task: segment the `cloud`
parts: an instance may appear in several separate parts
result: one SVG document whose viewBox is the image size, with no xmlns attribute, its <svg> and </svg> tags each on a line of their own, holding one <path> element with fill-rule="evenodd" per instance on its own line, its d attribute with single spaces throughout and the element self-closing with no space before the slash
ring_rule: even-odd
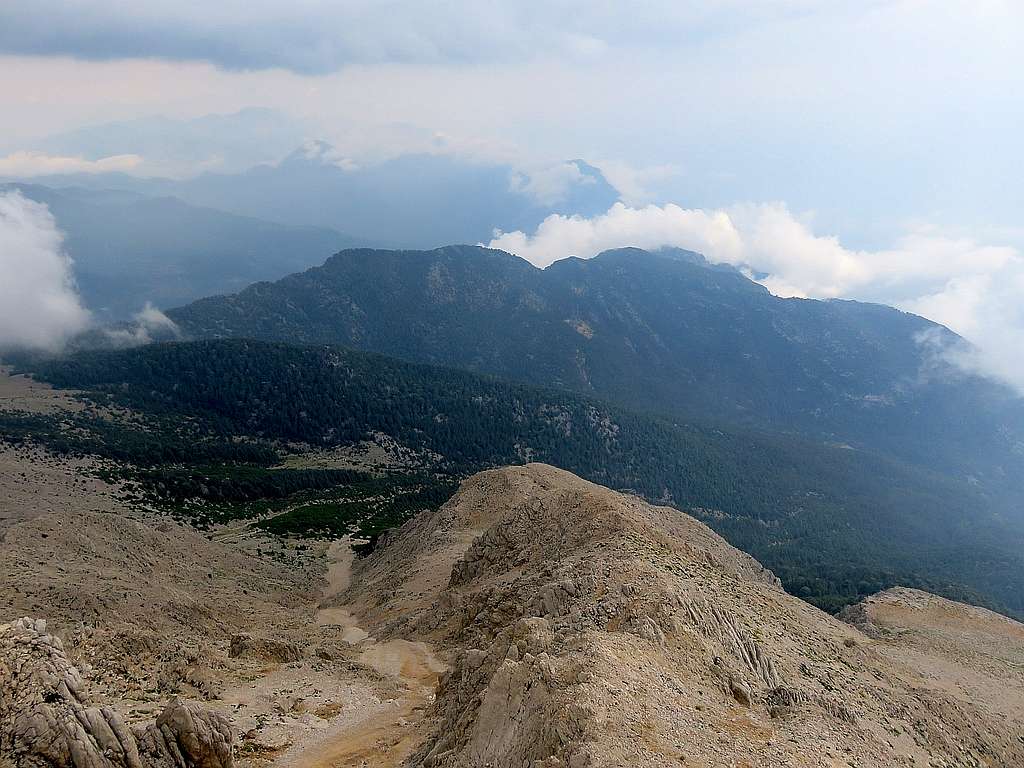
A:
<svg viewBox="0 0 1024 768">
<path fill-rule="evenodd" d="M 127 3 L 122 0 L 92 0 L 88 3 L 63 0 L 6 0 L 0 7 L 0 52 L 34 55 L 68 55 L 84 59 L 152 58 L 209 61 L 228 69 L 282 68 L 309 74 L 331 73 L 347 65 L 395 62 L 432 63 L 460 63 L 518 59 L 538 54 L 556 54 L 571 60 L 589 60 L 603 55 L 612 45 L 678 46 L 680 40 L 695 35 L 713 35 L 772 20 L 856 5 L 852 0 L 762 0 L 753 7 L 739 0 L 710 4 L 696 0 L 660 0 L 627 9 L 587 0 L 559 0 L 549 3 L 472 3 L 467 0 L 439 0 L 430 4 L 412 0 L 392 0 L 385 9 L 372 0 L 300 0 L 251 3 L 247 0 L 220 0 L 217 4 L 195 0 L 149 0 L 145 3 Z"/>
<path fill-rule="evenodd" d="M 637 167 L 621 160 L 610 159 L 594 161 L 608 181 L 620 193 L 622 201 L 628 205 L 637 206 L 653 202 L 659 196 L 655 190 L 666 182 L 682 175 L 682 170 L 679 165 L 668 163 Z"/>
<path fill-rule="evenodd" d="M 1001 268 L 986 274 L 970 274 L 951 278 L 938 292 L 903 303 L 904 309 L 942 322 L 972 341 L 972 345 L 956 345 L 939 350 L 951 361 L 970 372 L 994 377 L 1024 393 L 1024 331 L 1024 259 L 1017 257 Z"/>
<path fill-rule="evenodd" d="M 180 335 L 179 327 L 168 316 L 148 302 L 147 302 L 142 310 L 136 314 L 134 319 L 140 326 L 148 331 L 170 333 L 174 335 Z"/>
<path fill-rule="evenodd" d="M 530 22 L 512 10 L 495 5 L 488 10 L 460 2 L 422 3 L 398 0 L 384 13 L 376 3 L 360 0 L 338 3 L 325 0 L 250 3 L 243 0 L 223 0 L 217 3 L 156 0 L 142 4 L 128 4 L 114 0 L 91 1 L 89 7 L 60 0 L 11 0 L 0 6 L 0 50 L 10 53 L 36 55 L 66 55 L 92 60 L 156 58 L 179 61 L 206 60 L 231 71 L 281 68 L 305 74 L 324 74 L 349 65 L 395 62 L 434 63 L 477 61 L 524 54 L 528 45 L 523 33 Z M 594 50 L 596 43 L 581 45 L 580 36 L 567 31 L 563 34 L 543 34 L 546 41 L 573 56 Z"/>
<path fill-rule="evenodd" d="M 299 150 L 304 159 L 336 167 L 344 171 L 353 171 L 358 169 L 357 163 L 331 145 L 321 140 L 309 139 L 303 142 Z"/>
<path fill-rule="evenodd" d="M 135 314 L 131 322 L 122 327 L 104 329 L 104 334 L 112 345 L 119 348 L 138 346 L 150 343 L 155 340 L 177 339 L 181 337 L 180 329 L 168 316 L 148 302 L 142 310 Z"/>
<path fill-rule="evenodd" d="M 97 174 L 115 172 L 129 172 L 138 168 L 142 162 L 142 157 L 132 154 L 125 154 L 90 160 L 80 157 L 55 156 L 37 152 L 19 151 L 0 158 L 0 177 L 24 178 L 54 174 L 77 173 Z"/>
<path fill-rule="evenodd" d="M 822 0 L 764 0 L 757 11 L 722 2 L 717 10 L 695 0 L 657 1 L 624 13 L 611 11 L 584 0 L 562 0 L 547 4 L 471 3 L 466 0 L 440 0 L 434 3 L 394 0 L 385 11 L 373 0 L 305 0 L 251 3 L 244 0 L 223 0 L 213 3 L 190 0 L 159 0 L 127 4 L 118 0 L 6 0 L 0 7 L 0 51 L 37 55 L 71 55 L 82 58 L 159 58 L 212 61 L 225 68 L 242 70 L 282 68 L 308 74 L 333 72 L 351 63 L 471 61 L 508 59 L 541 52 L 586 59 L 603 54 L 613 37 L 676 45 L 680 32 L 715 31 L 749 24 L 751 19 L 769 18 L 826 5 Z"/>
<path fill-rule="evenodd" d="M 35 348 L 54 351 L 62 347 L 69 337 L 85 329 L 90 319 L 89 312 L 82 306 L 73 281 L 71 260 L 63 253 L 63 237 L 47 207 L 15 192 L 0 195 L 0 346 Z"/>
<path fill-rule="evenodd" d="M 489 246 L 513 252 L 541 267 L 571 255 L 588 258 L 606 249 L 629 246 L 648 248 L 675 246 L 699 251 L 714 262 L 730 264 L 762 277 L 758 280 L 776 295 L 821 298 L 856 298 L 890 304 L 942 323 L 974 343 L 947 351 L 953 361 L 970 371 L 996 377 L 1024 392 L 1024 267 L 1024 255 L 1015 247 L 981 244 L 969 238 L 947 236 L 930 230 L 912 231 L 899 238 L 889 249 L 856 250 L 845 247 L 837 237 L 815 234 L 808 217 L 795 217 L 784 204 L 739 205 L 720 210 L 685 209 L 673 204 L 632 208 L 620 203 L 595 218 L 548 216 L 533 234 L 519 232 L 499 233 Z"/>
<path fill-rule="evenodd" d="M 551 215 L 542 222 L 533 236 L 520 231 L 497 234 L 489 246 L 517 254 L 538 266 L 546 266 L 557 260 L 572 255 L 589 258 L 606 249 L 624 246 L 655 248 L 665 245 L 683 246 L 710 254 L 722 261 L 734 261 L 741 255 L 743 244 L 739 233 L 726 213 L 684 209 L 673 204 L 640 208 L 632 208 L 618 202 L 605 214 L 589 219 L 577 216 Z"/>
<path fill-rule="evenodd" d="M 529 170 L 514 173 L 510 184 L 512 190 L 526 195 L 543 205 L 551 206 L 564 201 L 574 186 L 595 183 L 595 179 L 584 174 L 576 163 L 566 162 L 545 166 L 536 167 Z"/>
<path fill-rule="evenodd" d="M 5 118 L 1 154 L 22 148 L 90 158 L 132 152 L 159 164 L 160 130 L 151 144 L 42 145 L 38 139 L 53 130 L 162 114 L 181 119 L 257 106 L 275 109 L 304 124 L 300 135 L 327 139 L 361 165 L 381 155 L 395 156 L 397 125 L 429 138 L 441 133 L 462 145 L 487 142 L 512 147 L 532 162 L 584 157 L 603 169 L 609 157 L 640 169 L 677 164 L 685 173 L 630 189 L 629 177 L 611 179 L 631 205 L 673 200 L 715 208 L 739 200 L 785 199 L 797 209 L 813 208 L 831 232 L 887 243 L 907 219 L 921 216 L 975 230 L 1014 225 L 1024 204 L 1024 160 L 1017 129 L 1024 118 L 1017 74 L 1024 68 L 1024 3 L 902 0 L 775 2 L 759 0 L 600 3 L 566 0 L 543 3 L 467 3 L 390 1 L 385 14 L 355 0 L 240 3 L 92 0 L 8 0 L 0 4 L 0 51 L 26 51 L 0 59 L 0 112 Z M 246 155 L 244 162 L 280 160 L 298 141 L 283 149 L 265 145 Z M 239 167 L 230 152 L 202 153 L 200 161 L 223 157 L 225 170 Z M 572 36 L 602 41 L 604 46 L 572 45 Z"/>
<path fill-rule="evenodd" d="M 249 108 L 226 114 L 214 113 L 187 120 L 173 119 L 152 115 L 130 120 L 110 121 L 49 135 L 18 147 L 38 154 L 72 159 L 80 166 L 82 157 L 89 160 L 86 171 L 118 170 L 145 176 L 186 177 L 208 170 L 227 173 L 246 169 L 261 163 L 278 161 L 300 145 L 306 134 L 300 122 L 272 109 Z M 43 157 L 45 172 L 49 172 L 52 160 Z M 148 74 L 139 73 L 140 79 L 148 80 Z M 84 169 L 75 166 L 76 173 Z"/>
</svg>

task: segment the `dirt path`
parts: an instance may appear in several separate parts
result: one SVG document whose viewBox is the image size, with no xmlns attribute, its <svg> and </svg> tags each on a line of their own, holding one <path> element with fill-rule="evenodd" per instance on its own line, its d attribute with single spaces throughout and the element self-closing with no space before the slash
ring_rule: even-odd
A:
<svg viewBox="0 0 1024 768">
<path fill-rule="evenodd" d="M 329 727 L 304 742 L 297 743 L 275 763 L 276 768 L 344 768 L 351 766 L 370 768 L 394 768 L 403 764 L 423 738 L 423 717 L 426 707 L 432 702 L 438 677 L 445 669 L 428 644 L 403 640 L 378 642 L 363 629 L 349 610 L 343 606 L 318 609 L 316 620 L 319 625 L 342 627 L 342 640 L 360 648 L 359 662 L 397 683 L 399 692 L 397 697 L 357 717 L 340 718 Z M 324 603 L 350 586 L 353 555 L 348 539 L 335 541 L 328 550 L 327 586 L 323 597 Z"/>
</svg>

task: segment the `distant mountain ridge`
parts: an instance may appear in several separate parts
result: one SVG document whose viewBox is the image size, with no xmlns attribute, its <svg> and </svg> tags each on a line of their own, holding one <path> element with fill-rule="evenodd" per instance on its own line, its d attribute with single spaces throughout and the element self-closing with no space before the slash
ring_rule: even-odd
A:
<svg viewBox="0 0 1024 768">
<path fill-rule="evenodd" d="M 596 167 L 578 159 L 527 172 L 503 162 L 463 159 L 450 154 L 411 153 L 372 163 L 356 164 L 326 142 L 310 140 L 277 163 L 262 163 L 237 172 L 205 172 L 191 178 L 142 178 L 120 174 L 78 174 L 38 177 L 32 182 L 52 187 L 74 186 L 92 190 L 117 189 L 153 196 L 174 197 L 195 205 L 283 224 L 321 227 L 341 231 L 360 242 L 399 247 L 488 242 L 496 229 L 532 231 L 550 214 L 593 216 L 607 211 L 621 196 Z M 321 253 L 321 261 L 338 247 Z"/>
<path fill-rule="evenodd" d="M 509 253 L 473 246 L 452 246 L 430 251 L 381 251 L 357 249 L 340 252 L 322 266 L 270 283 L 258 283 L 235 295 L 209 298 L 168 313 L 186 333 L 196 338 L 243 337 L 305 343 L 334 343 L 422 362 L 455 366 L 525 382 L 575 390 L 646 410 L 699 420 L 797 432 L 823 440 L 881 451 L 979 485 L 1007 502 L 1012 514 L 1024 464 L 1024 411 L 1018 398 L 998 384 L 964 374 L 919 341 L 923 333 L 953 343 L 963 343 L 953 333 L 927 320 L 888 307 L 854 302 L 780 299 L 733 269 L 711 266 L 699 254 L 675 249 L 650 252 L 634 249 L 611 250 L 589 260 L 568 258 L 542 270 Z"/>
</svg>

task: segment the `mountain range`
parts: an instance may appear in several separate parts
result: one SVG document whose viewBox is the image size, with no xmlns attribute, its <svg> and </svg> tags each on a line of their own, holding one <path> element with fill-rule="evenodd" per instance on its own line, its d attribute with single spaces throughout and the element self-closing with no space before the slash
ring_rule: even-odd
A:
<svg viewBox="0 0 1024 768">
<path fill-rule="evenodd" d="M 197 338 L 239 337 L 318 344 L 338 344 L 415 361 L 459 367 L 531 384 L 566 388 L 645 411 L 691 420 L 800 434 L 822 442 L 877 452 L 948 475 L 986 492 L 999 512 L 1021 519 L 1017 500 L 1024 463 L 1024 409 L 1014 392 L 950 364 L 942 350 L 967 343 L 940 325 L 888 307 L 857 302 L 780 299 L 733 268 L 712 265 L 698 254 L 673 249 L 651 252 L 634 249 L 611 250 L 589 260 L 568 258 L 542 270 L 509 253 L 472 246 L 453 246 L 430 251 L 346 250 L 319 266 L 272 283 L 259 283 L 233 295 L 204 299 L 168 313 L 186 335 Z"/>
<path fill-rule="evenodd" d="M 741 272 L 687 251 L 622 249 L 539 269 L 511 254 L 467 245 L 429 251 L 345 250 L 318 267 L 168 311 L 182 340 L 43 355 L 6 355 L 0 383 L 4 507 L 0 515 L 0 679 L 0 735 L 0 753 L 51 756 L 48 764 L 70 767 L 79 754 L 96 765 L 266 766 L 272 761 L 316 766 L 373 759 L 411 766 L 661 764 L 825 763 L 1018 766 L 1020 759 L 1021 624 L 929 593 L 1024 616 L 1024 524 L 1019 513 L 1020 405 L 1013 393 L 958 368 L 942 351 L 967 343 L 933 322 L 877 305 L 778 299 Z"/>
<path fill-rule="evenodd" d="M 73 261 L 74 278 L 85 304 L 103 323 L 125 320 L 148 304 L 164 310 L 209 295 L 235 292 L 256 281 L 275 279 L 322 262 L 326 256 L 346 247 L 488 242 L 497 230 L 533 230 L 551 213 L 589 216 L 604 212 L 620 197 L 598 169 L 579 159 L 526 174 L 505 163 L 467 161 L 443 154 L 408 154 L 360 167 L 350 163 L 325 142 L 308 141 L 278 162 L 204 173 L 188 178 L 130 176 L 122 173 L 68 174 L 0 181 L 0 193 L 16 192 L 48 206 L 65 238 L 64 249 Z M 208 133 L 222 134 L 218 121 L 189 122 L 176 149 L 160 143 L 172 164 L 196 142 L 211 150 L 221 145 L 200 139 Z M 54 138 L 53 148 L 105 147 L 102 130 Z M 160 134 L 161 121 L 141 132 L 138 124 L 112 126 L 113 135 L 131 134 L 144 144 L 149 133 Z M 257 114 L 242 121 L 250 139 L 270 117 Z"/>
<path fill-rule="evenodd" d="M 383 435 L 409 450 L 434 457 L 426 466 L 460 476 L 484 467 L 535 459 L 557 464 L 596 481 L 699 512 L 717 531 L 769 564 L 795 593 L 832 608 L 875 590 L 901 582 L 1019 612 L 1019 549 L 1024 523 L 1019 506 L 1023 423 L 1019 398 L 998 385 L 960 370 L 936 350 L 965 342 L 935 323 L 887 307 L 853 302 L 779 299 L 740 272 L 688 251 L 620 249 L 586 260 L 569 258 L 542 270 L 509 253 L 473 246 L 452 246 L 430 251 L 345 250 L 307 271 L 167 311 L 183 339 L 202 340 L 24 363 L 24 367 L 58 386 L 90 392 L 163 422 L 140 436 L 117 435 L 114 458 L 148 462 L 266 459 L 303 445 L 327 451 Z M 162 432 L 197 423 L 226 444 L 208 445 L 201 434 L 172 438 Z M 110 451 L 104 424 L 78 424 L 78 432 L 100 434 L 90 451 Z M 10 429 L 44 430 L 40 425 L 7 424 Z"/>
</svg>

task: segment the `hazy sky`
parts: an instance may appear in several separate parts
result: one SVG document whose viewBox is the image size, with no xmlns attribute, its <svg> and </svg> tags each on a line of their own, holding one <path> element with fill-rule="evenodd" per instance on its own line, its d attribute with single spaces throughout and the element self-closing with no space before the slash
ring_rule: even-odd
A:
<svg viewBox="0 0 1024 768">
<path fill-rule="evenodd" d="M 856 244 L 876 244 L 910 220 L 981 229 L 1012 228 L 1024 203 L 1024 169 L 1019 136 L 1024 125 L 1024 4 L 1016 0 L 672 0 L 635 3 L 565 0 L 543 3 L 295 0 L 195 2 L 188 0 L 5 0 L 0 12 L 0 107 L 6 148 L 92 123 L 150 115 L 193 117 L 252 106 L 274 107 L 302 122 L 305 132 L 336 143 L 355 157 L 428 146 L 439 133 L 456 150 L 536 162 L 582 157 L 611 166 L 630 194 L 695 206 L 721 206 L 743 201 L 783 201 L 796 210 L 815 210 L 820 222 Z"/>
<path fill-rule="evenodd" d="M 854 295 L 924 311 L 984 344 L 1013 349 L 1024 341 L 1024 324 L 1013 319 L 1024 299 L 1014 286 L 1024 283 L 1024 150 L 1024 2 L 1009 0 L 659 0 L 641 3 L 559 0 L 544 2 L 294 0 L 197 2 L 190 0 L 6 0 L 0 4 L 0 172 L 51 168 L 144 171 L 155 159 L 109 145 L 102 156 L 68 157 L 40 151 L 46 137 L 106 122 L 161 116 L 185 120 L 261 106 L 280 115 L 274 141 L 250 150 L 276 160 L 292 135 L 327 139 L 357 163 L 411 150 L 446 151 L 530 168 L 580 156 L 601 167 L 620 190 L 628 207 L 582 225 L 551 221 L 543 233 L 515 233 L 501 242 L 543 262 L 566 250 L 642 237 L 657 222 L 674 228 L 660 240 L 697 240 L 711 231 L 681 225 L 676 210 L 727 219 L 742 245 L 718 243 L 719 257 L 772 272 L 776 291 L 811 295 Z"/>
</svg>

